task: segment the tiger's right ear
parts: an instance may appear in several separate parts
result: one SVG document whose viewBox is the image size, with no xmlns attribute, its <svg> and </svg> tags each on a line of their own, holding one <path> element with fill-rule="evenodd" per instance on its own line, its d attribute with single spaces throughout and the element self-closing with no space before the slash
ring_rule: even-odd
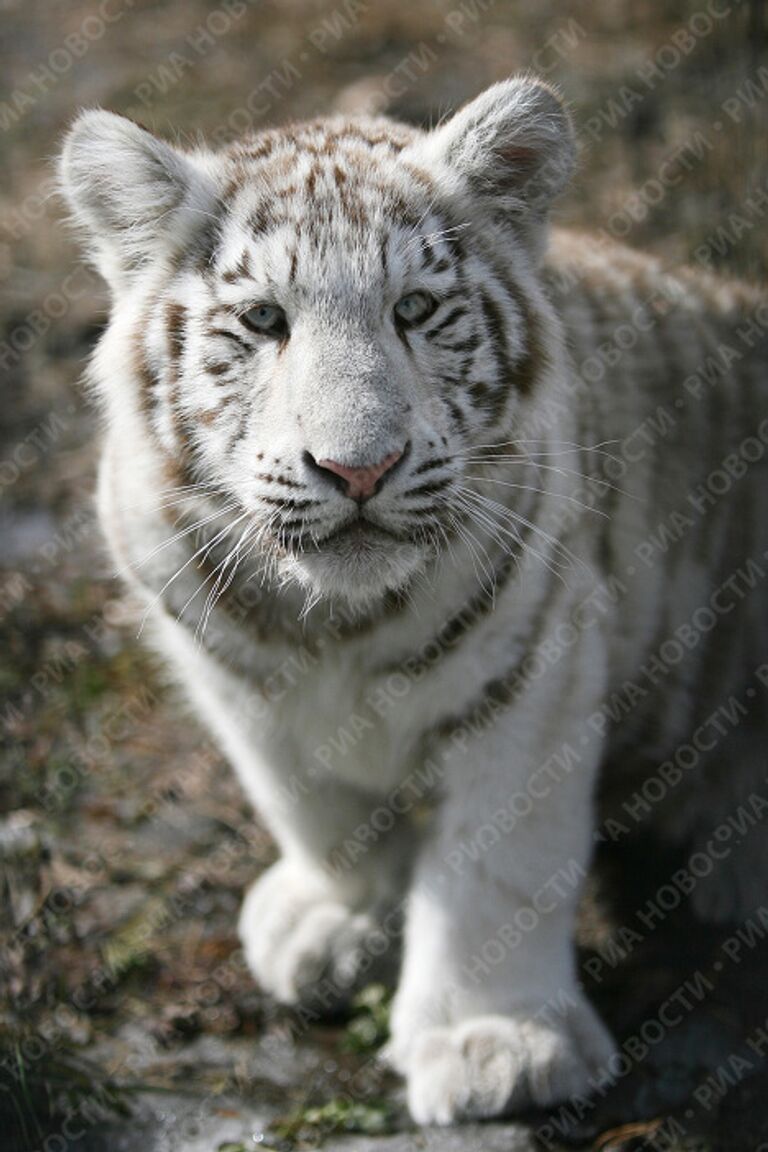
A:
<svg viewBox="0 0 768 1152">
<path fill-rule="evenodd" d="M 209 222 L 218 202 L 211 158 L 204 153 L 184 154 L 124 117 L 100 110 L 82 112 L 66 136 L 59 161 L 60 184 L 77 223 L 82 226 L 97 266 L 112 287 L 118 287 L 130 279 L 131 273 L 157 258 L 181 250 Z"/>
<path fill-rule="evenodd" d="M 527 239 L 533 251 L 540 253 L 545 222 L 552 201 L 566 185 L 575 162 L 575 141 L 570 117 L 555 90 L 530 76 L 520 76 L 493 85 L 446 121 L 425 135 L 412 149 L 420 163 L 436 168 L 442 187 L 472 201 L 480 201 Z"/>
</svg>

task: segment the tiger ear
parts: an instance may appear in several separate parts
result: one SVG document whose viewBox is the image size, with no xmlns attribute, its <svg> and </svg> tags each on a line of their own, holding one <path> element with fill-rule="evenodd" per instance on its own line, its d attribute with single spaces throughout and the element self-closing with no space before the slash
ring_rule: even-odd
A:
<svg viewBox="0 0 768 1152">
<path fill-rule="evenodd" d="M 113 287 L 154 258 L 188 245 L 196 230 L 202 229 L 216 205 L 216 188 L 203 154 L 183 154 L 127 118 L 100 110 L 82 112 L 66 136 L 59 161 L 59 173 L 62 190 L 77 223 L 82 226 L 99 269 Z"/>
<path fill-rule="evenodd" d="M 521 217 L 532 214 L 540 217 L 547 209 L 552 199 L 565 187 L 574 166 L 575 144 L 571 120 L 558 95 L 546 84 L 530 78 L 518 77 L 492 86 L 428 135 L 425 142 L 427 158 L 475 194 L 489 198 L 498 210 Z"/>
</svg>

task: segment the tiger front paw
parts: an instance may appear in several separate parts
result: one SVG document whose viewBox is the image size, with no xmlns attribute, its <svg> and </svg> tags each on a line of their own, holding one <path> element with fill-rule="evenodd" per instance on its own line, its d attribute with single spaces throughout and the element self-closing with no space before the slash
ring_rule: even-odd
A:
<svg viewBox="0 0 768 1152">
<path fill-rule="evenodd" d="M 406 1068 L 409 1107 L 414 1120 L 422 1125 L 449 1125 L 458 1121 L 490 1118 L 533 1107 L 547 1107 L 577 1094 L 588 1094 L 592 1079 L 598 1071 L 605 1078 L 614 1046 L 610 1036 L 590 1008 L 575 1027 L 555 1027 L 531 1017 L 492 1015 L 471 1018 L 452 1026 L 430 1029 L 420 1034 L 412 1044 Z"/>
<path fill-rule="evenodd" d="M 287 861 L 281 861 L 274 865 L 251 887 L 244 901 L 239 922 L 239 932 L 249 967 L 262 988 L 283 1004 L 308 1006 L 319 1012 L 331 1011 L 343 1004 L 364 981 L 372 978 L 371 970 L 389 943 L 368 913 L 354 911 L 336 895 L 323 877 Z"/>
</svg>

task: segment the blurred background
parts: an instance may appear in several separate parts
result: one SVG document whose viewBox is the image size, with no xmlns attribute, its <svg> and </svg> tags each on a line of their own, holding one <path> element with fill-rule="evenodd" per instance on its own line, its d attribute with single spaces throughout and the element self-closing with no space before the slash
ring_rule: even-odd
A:
<svg viewBox="0 0 768 1152">
<path fill-rule="evenodd" d="M 768 16 L 762 0 L 576 0 L 344 0 L 98 1 L 0 0 L 0 309 L 0 864 L 0 1140 L 4 1149 L 217 1149 L 327 1147 L 412 1149 L 398 1094 L 370 1060 L 385 1029 L 386 995 L 373 987 L 349 1019 L 321 1028 L 269 1006 L 247 978 L 233 933 L 241 891 L 272 858 L 271 844 L 248 809 L 230 771 L 181 707 L 136 639 L 137 617 L 104 556 L 91 507 L 99 424 L 78 381 L 106 315 L 106 295 L 71 241 L 54 188 L 52 164 L 61 134 L 79 107 L 99 105 L 130 116 L 173 140 L 221 143 L 272 124 L 333 111 L 380 113 L 431 124 L 487 85 L 518 70 L 532 70 L 558 85 L 573 110 L 581 137 L 580 169 L 556 219 L 657 252 L 670 266 L 689 261 L 751 279 L 764 277 L 768 252 Z M 765 960 L 755 936 L 730 984 L 725 975 L 685 1018 L 596 1109 L 562 1123 L 557 1140 L 604 1148 L 767 1149 L 768 1117 L 744 1037 L 768 1016 Z M 620 1036 L 633 1036 L 669 993 L 699 972 L 722 944 L 677 912 L 647 946 L 635 947 L 620 927 L 634 907 L 625 892 L 623 913 L 598 894 L 586 903 L 581 934 L 586 984 Z M 532 1129 L 506 1125 L 463 1134 L 449 1147 L 528 1148 Z M 636 875 L 651 880 L 656 856 L 637 862 Z"/>
</svg>

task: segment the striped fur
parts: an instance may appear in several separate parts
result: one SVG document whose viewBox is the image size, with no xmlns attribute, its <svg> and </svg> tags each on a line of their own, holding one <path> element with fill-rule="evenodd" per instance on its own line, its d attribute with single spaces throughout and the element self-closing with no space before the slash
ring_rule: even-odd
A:
<svg viewBox="0 0 768 1152">
<path fill-rule="evenodd" d="M 410 1106 L 417 1121 L 446 1123 L 577 1093 L 611 1066 L 611 1041 L 577 985 L 569 937 L 598 819 L 629 836 L 641 830 L 625 799 L 666 763 L 665 793 L 649 814 L 655 828 L 702 848 L 722 819 L 753 795 L 764 775 L 767 534 L 765 361 L 768 300 L 762 292 L 687 271 L 666 272 L 658 260 L 547 227 L 547 207 L 569 175 L 574 150 L 568 118 L 548 88 L 524 78 L 496 86 L 429 134 L 381 120 L 322 120 L 263 133 L 218 154 L 183 154 L 116 116 L 86 112 L 70 133 L 61 164 L 66 193 L 116 299 L 110 325 L 95 354 L 90 374 L 108 420 L 99 491 L 103 524 L 122 571 L 143 599 L 156 643 L 177 671 L 278 841 L 283 857 L 247 895 L 240 926 L 250 965 L 265 987 L 291 1003 L 343 985 L 407 892 L 405 957 L 393 1015 L 392 1062 L 408 1076 Z M 693 894 L 700 912 L 720 917 L 749 911 L 763 893 L 768 867 L 759 832 L 728 853 Z M 360 509 L 310 463 L 312 458 L 366 466 L 403 449 L 389 481 Z M 288 325 L 273 338 L 254 330 L 249 311 L 262 301 L 283 308 Z M 409 329 L 394 320 L 398 299 L 425 292 L 432 310 Z M 676 750 L 694 739 L 696 771 L 675 773 Z M 504 962 L 482 965 L 486 942 L 496 941 Z M 736 717 L 726 750 L 717 711 Z M 515 926 L 533 917 L 537 928 L 518 941 Z"/>
</svg>

